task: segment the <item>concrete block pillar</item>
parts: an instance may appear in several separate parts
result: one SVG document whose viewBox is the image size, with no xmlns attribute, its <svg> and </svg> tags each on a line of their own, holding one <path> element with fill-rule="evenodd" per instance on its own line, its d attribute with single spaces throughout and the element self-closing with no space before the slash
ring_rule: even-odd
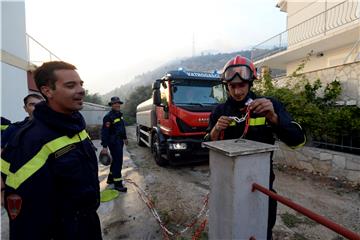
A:
<svg viewBox="0 0 360 240">
<path fill-rule="evenodd" d="M 241 139 L 233 140 L 216 141 L 203 143 L 204 146 L 210 149 L 210 169 L 209 228 L 209 239 L 239 239 L 244 240 L 253 237 L 258 240 L 266 239 L 268 214 L 268 197 L 258 191 L 252 192 L 251 189 L 254 182 L 266 187 L 269 187 L 270 163 L 270 155 L 277 147 L 267 144 Z"/>
</svg>

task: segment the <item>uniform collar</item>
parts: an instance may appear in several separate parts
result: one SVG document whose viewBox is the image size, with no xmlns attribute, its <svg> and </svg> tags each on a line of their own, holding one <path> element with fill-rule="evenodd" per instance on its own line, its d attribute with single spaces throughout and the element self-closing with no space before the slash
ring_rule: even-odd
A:
<svg viewBox="0 0 360 240">
<path fill-rule="evenodd" d="M 43 123 L 51 128 L 61 132 L 70 137 L 74 136 L 77 133 L 85 129 L 86 124 L 81 114 L 77 111 L 69 115 L 57 112 L 50 108 L 46 102 L 41 102 L 36 105 L 33 113 L 34 119 L 39 121 Z"/>
<path fill-rule="evenodd" d="M 120 111 L 111 110 L 110 113 L 113 114 L 114 114 L 122 116 L 122 112 Z"/>
</svg>

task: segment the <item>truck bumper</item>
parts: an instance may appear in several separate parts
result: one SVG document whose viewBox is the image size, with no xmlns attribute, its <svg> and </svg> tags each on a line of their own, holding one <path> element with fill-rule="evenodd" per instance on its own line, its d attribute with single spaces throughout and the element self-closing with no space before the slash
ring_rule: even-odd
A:
<svg viewBox="0 0 360 240">
<path fill-rule="evenodd" d="M 207 148 L 203 148 L 200 144 L 204 141 L 201 139 L 171 139 L 171 138 L 167 140 L 167 157 L 168 159 L 170 164 L 191 163 L 208 161 L 209 151 Z M 174 149 L 170 146 L 178 143 L 182 144 L 185 143 L 186 145 L 186 149 Z"/>
</svg>

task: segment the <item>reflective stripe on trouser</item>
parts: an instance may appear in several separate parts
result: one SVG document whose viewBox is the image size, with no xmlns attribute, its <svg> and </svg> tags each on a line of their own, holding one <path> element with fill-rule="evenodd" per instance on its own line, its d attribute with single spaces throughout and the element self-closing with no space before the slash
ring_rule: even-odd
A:
<svg viewBox="0 0 360 240">
<path fill-rule="evenodd" d="M 114 143 L 110 143 L 108 147 L 109 147 L 110 153 L 112 157 L 112 162 L 110 167 L 110 171 L 114 181 L 120 181 L 122 177 L 121 172 L 123 161 L 123 147 L 124 143 L 123 140 L 118 140 Z"/>
</svg>

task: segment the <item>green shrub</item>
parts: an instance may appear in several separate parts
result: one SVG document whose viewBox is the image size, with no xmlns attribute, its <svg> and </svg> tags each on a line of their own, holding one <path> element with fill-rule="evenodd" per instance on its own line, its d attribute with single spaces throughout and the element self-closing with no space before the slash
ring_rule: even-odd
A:
<svg viewBox="0 0 360 240">
<path fill-rule="evenodd" d="M 355 106 L 337 106 L 336 102 L 342 91 L 340 82 L 335 79 L 323 88 L 320 79 L 318 79 L 312 83 L 307 79 L 305 75 L 300 73 L 308 60 L 306 58 L 289 78 L 286 87 L 278 87 L 274 86 L 270 73 L 265 74 L 261 82 L 254 85 L 254 91 L 259 95 L 273 97 L 281 101 L 292 116 L 305 129 L 309 140 L 314 139 L 318 141 L 324 141 L 332 143 L 339 144 L 343 136 L 360 135 L 360 109 Z M 352 142 L 356 147 L 360 143 Z"/>
</svg>

